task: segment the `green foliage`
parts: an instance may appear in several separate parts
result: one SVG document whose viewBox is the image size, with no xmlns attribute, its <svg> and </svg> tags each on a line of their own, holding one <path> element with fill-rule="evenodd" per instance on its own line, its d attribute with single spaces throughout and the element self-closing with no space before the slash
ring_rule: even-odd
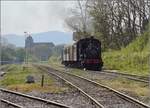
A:
<svg viewBox="0 0 150 108">
<path fill-rule="evenodd" d="M 146 32 L 141 36 L 137 37 L 134 42 L 130 43 L 127 47 L 122 49 L 122 51 L 127 52 L 139 52 L 144 50 L 144 48 L 148 47 L 149 37 L 150 39 L 149 34 L 150 32 L 148 31 Z"/>
<path fill-rule="evenodd" d="M 29 56 L 28 54 L 28 62 L 39 62 L 40 61 L 39 58 L 34 55 L 30 54 Z"/>
<path fill-rule="evenodd" d="M 61 44 L 59 45 L 55 45 L 57 46 L 53 47 L 52 52 L 52 56 L 61 56 L 64 45 L 65 44 Z"/>
<path fill-rule="evenodd" d="M 46 45 L 36 45 L 38 46 L 34 46 L 33 51 L 34 49 L 33 53 L 35 50 L 35 53 L 33 55 L 37 56 L 40 60 L 42 56 L 41 55 L 45 56 L 45 54 L 48 54 L 50 57 L 52 54 L 52 50 L 53 46 L 51 47 L 50 47 Z"/>
<path fill-rule="evenodd" d="M 25 53 L 24 48 L 17 48 L 12 45 L 8 44 L 9 45 L 4 45 L 0 48 L 2 48 L 1 51 L 2 49 L 1 57 L 2 61 L 7 61 L 12 62 L 10 61 L 23 62 L 24 61 Z"/>
<path fill-rule="evenodd" d="M 34 67 L 27 67 L 23 66 L 26 68 L 22 69 L 24 68 L 20 65 L 10 65 L 9 67 L 10 69 L 8 70 L 7 68 L 6 72 L 7 72 L 3 78 L 3 79 L 0 80 L 0 86 L 6 87 L 8 89 L 14 90 L 18 90 L 22 92 L 30 92 L 34 90 L 42 92 L 47 92 L 51 93 L 50 92 L 54 93 L 63 92 L 69 89 L 66 87 L 61 87 L 56 85 L 55 83 L 55 79 L 54 79 L 51 77 L 46 74 L 48 73 L 44 73 L 39 70 L 38 70 Z M 26 79 L 26 78 L 29 74 L 30 75 L 34 76 L 35 80 L 35 82 L 36 83 L 30 84 L 25 83 Z M 44 79 L 44 87 L 41 87 L 41 78 L 43 74 L 45 76 Z"/>
<path fill-rule="evenodd" d="M 13 48 L 4 46 L 3 48 L 2 46 L 2 50 L 1 57 L 2 61 L 8 61 L 16 59 L 15 58 L 15 56 L 14 56 L 16 52 L 15 51 Z"/>
<path fill-rule="evenodd" d="M 49 63 L 52 64 L 57 64 L 61 62 L 61 57 L 59 56 L 51 56 L 49 59 Z"/>
<path fill-rule="evenodd" d="M 149 65 L 150 52 L 149 47 L 150 42 L 149 41 L 149 30 L 142 35 L 137 38 L 136 39 L 136 40 L 131 43 L 125 48 L 123 48 L 119 51 L 114 51 L 104 52 L 103 55 L 104 66 L 109 69 L 112 69 L 119 70 L 135 74 L 144 75 L 148 75 L 149 73 L 150 68 Z"/>
<path fill-rule="evenodd" d="M 25 81 L 25 79 L 27 71 L 26 70 L 22 71 L 24 70 L 21 70 L 21 66 L 19 67 L 15 65 L 12 65 L 8 68 L 10 68 L 7 73 L 7 76 L 6 74 L 2 80 L 1 80 L 0 84 L 3 86 L 7 86 L 13 84 L 18 84 Z"/>
<path fill-rule="evenodd" d="M 16 50 L 16 54 L 15 55 L 18 61 L 19 61 L 23 62 L 25 57 L 25 52 L 24 48 L 17 48 Z"/>
</svg>

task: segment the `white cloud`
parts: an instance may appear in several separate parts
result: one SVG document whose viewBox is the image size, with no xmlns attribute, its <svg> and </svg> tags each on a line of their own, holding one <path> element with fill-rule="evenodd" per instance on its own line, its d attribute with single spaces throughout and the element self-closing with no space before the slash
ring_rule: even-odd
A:
<svg viewBox="0 0 150 108">
<path fill-rule="evenodd" d="M 76 3 L 75 1 L 2 1 L 1 4 L 1 28 L 2 34 L 8 34 L 12 33 L 19 34 L 23 34 L 24 31 L 29 31 L 30 33 L 34 33 L 48 31 L 57 30 L 61 31 L 65 31 L 64 26 L 63 27 L 65 17 L 68 15 L 69 8 L 73 7 Z"/>
</svg>

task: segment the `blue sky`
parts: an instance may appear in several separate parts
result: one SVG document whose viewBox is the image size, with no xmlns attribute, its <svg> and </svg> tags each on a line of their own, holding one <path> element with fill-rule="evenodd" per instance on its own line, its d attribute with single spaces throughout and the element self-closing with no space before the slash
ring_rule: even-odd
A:
<svg viewBox="0 0 150 108">
<path fill-rule="evenodd" d="M 50 31 L 54 31 L 73 32 L 71 31 L 65 27 L 64 19 L 69 15 L 69 11 L 71 7 L 75 6 L 78 3 L 75 1 L 1 1 L 1 30 L 2 34 L 16 34 L 23 35 L 24 31 L 28 31 L 30 33 L 36 33 Z"/>
</svg>

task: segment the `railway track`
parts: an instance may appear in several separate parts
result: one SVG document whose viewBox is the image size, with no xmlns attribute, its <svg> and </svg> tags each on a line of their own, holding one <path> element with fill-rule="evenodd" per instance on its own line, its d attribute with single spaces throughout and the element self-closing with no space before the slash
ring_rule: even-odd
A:
<svg viewBox="0 0 150 108">
<path fill-rule="evenodd" d="M 58 75 L 53 72 L 48 71 L 46 70 L 49 74 L 54 76 L 60 79 L 66 83 L 67 84 L 76 89 L 86 98 L 88 99 L 86 100 L 90 100 L 91 105 L 92 103 L 91 107 L 89 106 L 88 108 L 103 108 L 105 107 L 96 100 L 89 95 L 81 89 L 69 81 L 62 77 Z M 39 67 L 37 68 L 43 71 L 45 71 L 45 69 L 43 70 L 44 69 L 40 67 L 42 66 L 37 66 L 36 64 L 36 67 Z M 78 104 L 80 104 L 79 102 Z M 44 66 L 44 68 L 45 68 L 45 67 Z M 81 107 L 82 107 L 82 106 L 81 105 Z M 80 107 L 79 106 L 79 108 L 80 108 Z"/>
<path fill-rule="evenodd" d="M 140 82 L 149 83 L 149 77 L 140 76 L 136 75 L 128 74 L 123 73 L 115 72 L 105 70 L 103 71 L 98 72 L 100 71 L 93 71 L 100 74 L 101 74 L 101 73 L 109 75 L 118 76 L 132 80 Z"/>
<path fill-rule="evenodd" d="M 116 72 L 109 70 L 95 71 L 88 70 L 85 72 L 88 72 L 92 74 L 98 75 L 103 74 L 111 76 L 121 77 L 124 78 L 135 81 L 140 82 L 146 83 L 150 83 L 150 77 L 142 76 L 131 74 L 122 73 L 120 72 Z M 65 67 L 60 67 L 63 68 Z"/>
<path fill-rule="evenodd" d="M 24 107 L 19 105 L 4 99 L 0 99 L 1 107 L 2 108 L 11 108 L 9 107 L 14 108 L 22 108 Z"/>
<path fill-rule="evenodd" d="M 121 77 L 124 78 L 135 81 L 140 82 L 146 83 L 150 83 L 150 77 L 142 76 L 131 74 L 122 73 L 118 72 L 114 72 L 109 70 L 110 71 L 106 70 L 100 71 L 94 71 L 89 70 L 85 71 L 88 72 L 92 74 L 96 74 L 94 75 L 98 74 L 97 75 L 103 74 L 111 76 Z"/>
<path fill-rule="evenodd" d="M 49 67 L 41 66 L 40 67 L 46 68 L 48 73 L 58 76 L 60 78 L 62 78 L 68 82 L 69 83 L 71 83 L 79 89 L 81 90 L 93 100 L 98 106 L 99 104 L 99 108 L 150 108 L 150 106 L 147 105 L 131 97 L 121 93 L 111 88 L 101 84 L 95 82 L 88 79 L 84 78 L 80 76 L 79 76 L 64 72 L 61 72 L 57 70 L 55 70 Z"/>
<path fill-rule="evenodd" d="M 44 99 L 37 97 L 31 96 L 17 92 L 0 88 L 1 103 L 4 103 L 13 107 L 18 108 L 70 108 L 70 107 L 63 104 L 58 103 Z M 5 107 L 3 108 L 7 108 L 9 107 Z"/>
</svg>

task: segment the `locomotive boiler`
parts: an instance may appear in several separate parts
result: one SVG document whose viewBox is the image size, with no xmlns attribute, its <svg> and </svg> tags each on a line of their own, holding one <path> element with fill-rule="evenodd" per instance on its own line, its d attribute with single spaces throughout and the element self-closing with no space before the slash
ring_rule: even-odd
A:
<svg viewBox="0 0 150 108">
<path fill-rule="evenodd" d="M 77 41 L 71 45 L 66 45 L 63 50 L 62 57 L 62 64 L 64 64 L 66 66 L 72 67 L 83 68 L 91 70 L 101 70 L 103 65 L 103 62 L 101 56 L 101 42 L 97 39 L 93 38 L 95 37 L 89 37 L 91 38 L 87 38 L 81 39 Z"/>
</svg>

